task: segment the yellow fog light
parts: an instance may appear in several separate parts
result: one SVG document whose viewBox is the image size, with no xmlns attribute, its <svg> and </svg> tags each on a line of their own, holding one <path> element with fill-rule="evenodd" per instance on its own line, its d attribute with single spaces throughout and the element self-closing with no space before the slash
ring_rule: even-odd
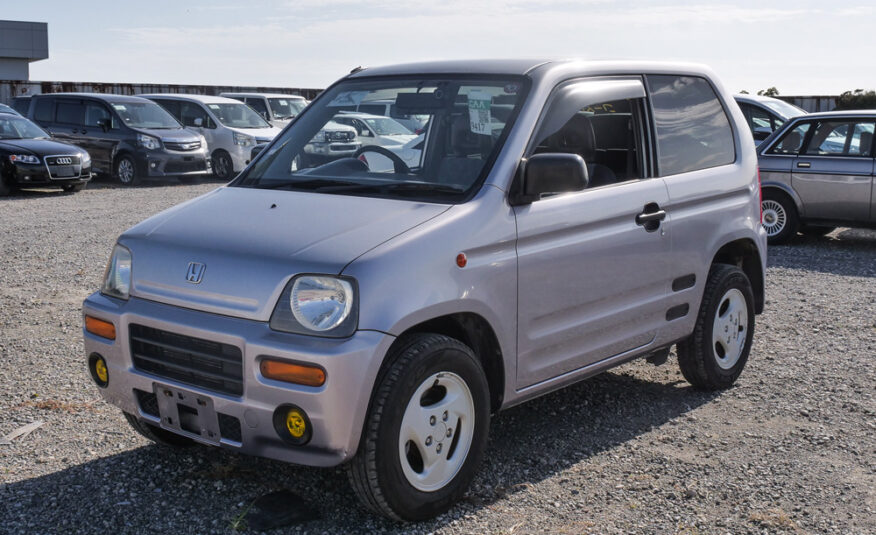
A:
<svg viewBox="0 0 876 535">
<path fill-rule="evenodd" d="M 89 358 L 89 370 L 93 379 L 98 386 L 103 388 L 107 386 L 109 378 L 108 369 L 105 361 L 103 357 L 96 353 L 92 353 Z"/>
<path fill-rule="evenodd" d="M 288 442 L 295 445 L 304 445 L 311 439 L 312 433 L 312 427 L 306 413 L 299 407 L 292 405 L 284 405 L 277 408 L 274 413 L 273 421 L 275 429 L 279 436 Z"/>
</svg>

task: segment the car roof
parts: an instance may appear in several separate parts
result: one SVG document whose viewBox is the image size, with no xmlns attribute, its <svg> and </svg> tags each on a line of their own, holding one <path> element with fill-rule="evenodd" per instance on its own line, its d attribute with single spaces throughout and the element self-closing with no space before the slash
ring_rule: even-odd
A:
<svg viewBox="0 0 876 535">
<path fill-rule="evenodd" d="M 536 59 L 478 59 L 420 62 L 369 68 L 358 68 L 349 74 L 346 78 L 361 78 L 377 76 L 436 74 L 527 75 L 534 79 L 552 77 L 568 71 L 588 75 L 628 73 L 673 74 L 683 74 L 712 75 L 711 70 L 704 65 L 680 62 L 626 61 L 597 61 L 574 59 L 561 59 L 540 58 Z"/>
<path fill-rule="evenodd" d="M 223 92 L 219 95 L 226 96 L 247 97 L 257 97 L 278 98 L 282 98 L 297 99 L 306 100 L 303 96 L 299 95 L 288 94 L 278 93 L 269 93 L 247 92 Z"/>
<path fill-rule="evenodd" d="M 50 93 L 37 95 L 33 95 L 33 98 L 38 98 L 55 96 L 68 97 L 82 97 L 93 98 L 109 102 L 137 102 L 143 100 L 140 96 L 134 95 L 124 95 L 105 93 L 73 92 L 60 92 L 56 93 Z"/>
<path fill-rule="evenodd" d="M 777 102 L 775 101 L 786 103 L 785 101 L 772 97 L 764 96 L 760 95 L 744 94 L 733 94 L 734 99 L 752 102 L 758 102 L 762 103 L 771 102 Z"/>
<path fill-rule="evenodd" d="M 797 117 L 796 119 L 802 119 L 807 120 L 811 119 L 828 118 L 832 119 L 846 117 L 857 117 L 876 118 L 876 110 L 871 109 L 867 110 L 842 110 L 826 112 L 821 112 L 813 113 Z"/>
<path fill-rule="evenodd" d="M 206 104 L 242 104 L 240 101 L 226 97 L 207 95 L 176 93 L 158 93 L 156 94 L 142 94 L 143 97 L 151 99 L 158 98 L 166 98 L 176 100 L 183 100 L 194 101 Z"/>
</svg>

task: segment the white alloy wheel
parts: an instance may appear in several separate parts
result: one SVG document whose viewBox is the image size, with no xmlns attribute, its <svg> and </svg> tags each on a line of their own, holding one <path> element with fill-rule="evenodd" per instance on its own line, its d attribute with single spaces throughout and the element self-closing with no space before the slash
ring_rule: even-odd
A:
<svg viewBox="0 0 876 535">
<path fill-rule="evenodd" d="M 715 359 L 719 367 L 726 370 L 731 369 L 737 362 L 742 354 L 747 338 L 748 314 L 746 300 L 741 291 L 735 288 L 731 288 L 722 296 L 714 318 L 712 333 Z"/>
<path fill-rule="evenodd" d="M 447 485 L 457 474 L 465 462 L 472 442 L 475 423 L 475 405 L 470 389 L 460 376 L 450 372 L 440 372 L 434 374 L 421 383 L 410 399 L 401 422 L 398 444 L 401 466 L 406 479 L 415 488 L 424 492 L 436 491 Z"/>
<path fill-rule="evenodd" d="M 770 199 L 766 199 L 762 201 L 762 224 L 766 231 L 768 236 L 771 237 L 778 235 L 785 227 L 787 223 L 787 214 L 784 207 L 777 201 Z"/>
</svg>

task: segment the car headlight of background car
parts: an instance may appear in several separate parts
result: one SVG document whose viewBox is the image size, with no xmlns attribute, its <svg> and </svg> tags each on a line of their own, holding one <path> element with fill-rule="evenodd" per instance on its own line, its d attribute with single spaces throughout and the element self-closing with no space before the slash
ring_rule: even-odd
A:
<svg viewBox="0 0 876 535">
<path fill-rule="evenodd" d="M 127 300 L 129 297 L 131 282 L 132 259 L 130 250 L 123 246 L 117 244 L 114 248 L 105 272 L 103 284 L 100 290 L 102 294 L 109 296 Z"/>
<path fill-rule="evenodd" d="M 144 148 L 151 150 L 159 149 L 161 147 L 160 140 L 157 138 L 143 134 L 138 134 L 137 137 L 138 144 Z"/>
<path fill-rule="evenodd" d="M 246 147 L 247 146 L 255 145 L 255 138 L 242 133 L 234 132 L 233 137 L 234 143 L 238 145 Z"/>
<path fill-rule="evenodd" d="M 9 160 L 14 163 L 38 164 L 41 162 L 37 156 L 29 154 L 14 154 L 9 156 Z"/>
<path fill-rule="evenodd" d="M 82 166 L 85 166 L 90 165 L 91 161 L 90 153 L 84 152 L 80 154 L 80 161 Z"/>
<path fill-rule="evenodd" d="M 273 312 L 270 322 L 271 329 L 293 333 L 338 338 L 351 336 L 357 327 L 358 315 L 358 305 L 356 297 L 357 284 L 353 278 L 328 275 L 299 275 L 292 279 L 285 288 Z"/>
</svg>

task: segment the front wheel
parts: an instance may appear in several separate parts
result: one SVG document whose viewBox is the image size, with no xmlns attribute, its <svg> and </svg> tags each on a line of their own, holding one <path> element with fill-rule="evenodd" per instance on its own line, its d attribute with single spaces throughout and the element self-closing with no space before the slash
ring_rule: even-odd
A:
<svg viewBox="0 0 876 535">
<path fill-rule="evenodd" d="M 115 165 L 115 176 L 120 183 L 125 186 L 133 186 L 139 183 L 140 177 L 138 171 L 137 173 L 136 165 L 132 157 L 126 155 L 118 158 Z"/>
<path fill-rule="evenodd" d="M 233 163 L 229 154 L 222 150 L 217 150 L 212 157 L 212 168 L 214 176 L 223 180 L 229 180 L 233 174 Z"/>
<path fill-rule="evenodd" d="M 449 509 L 466 491 L 478 468 L 486 445 L 490 416 L 489 390 L 483 369 L 471 349 L 454 339 L 439 334 L 417 334 L 402 342 L 390 357 L 392 363 L 382 376 L 368 415 L 358 453 L 347 467 L 352 487 L 364 505 L 373 511 L 393 519 L 415 521 L 433 517 Z"/>
<path fill-rule="evenodd" d="M 736 266 L 715 263 L 711 268 L 693 333 L 688 339 L 677 345 L 678 361 L 682 374 L 694 387 L 705 390 L 716 390 L 729 388 L 740 375 L 748 359 L 754 333 L 754 300 L 750 281 L 744 272 Z"/>
</svg>

